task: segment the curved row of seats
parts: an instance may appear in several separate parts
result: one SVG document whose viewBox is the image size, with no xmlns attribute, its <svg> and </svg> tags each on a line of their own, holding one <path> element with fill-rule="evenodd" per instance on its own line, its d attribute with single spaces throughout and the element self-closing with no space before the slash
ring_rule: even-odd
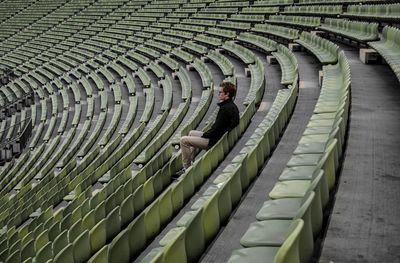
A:
<svg viewBox="0 0 400 263">
<path fill-rule="evenodd" d="M 321 231 L 323 218 L 323 211 L 329 201 L 330 192 L 334 187 L 338 170 L 343 153 L 343 148 L 349 112 L 350 67 L 342 50 L 338 55 L 338 64 L 323 66 L 324 77 L 319 98 L 309 122 L 293 154 L 279 178 L 279 180 L 268 195 L 271 200 L 266 201 L 256 215 L 257 221 L 250 225 L 240 241 L 241 245 L 245 248 L 234 251 L 228 262 L 266 261 L 271 262 L 279 260 L 283 262 L 310 262 L 313 253 L 315 240 Z M 298 241 L 288 247 L 284 244 L 294 239 L 293 234 Z M 304 223 L 303 227 L 298 231 L 299 220 Z"/>
</svg>

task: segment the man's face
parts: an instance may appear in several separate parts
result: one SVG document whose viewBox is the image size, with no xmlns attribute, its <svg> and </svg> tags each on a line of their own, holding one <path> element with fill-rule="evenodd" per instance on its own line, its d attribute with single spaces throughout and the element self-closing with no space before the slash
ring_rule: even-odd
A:
<svg viewBox="0 0 400 263">
<path fill-rule="evenodd" d="M 227 100 L 229 97 L 229 93 L 225 93 L 223 89 L 223 88 L 220 87 L 218 93 L 220 103 L 221 102 Z"/>
</svg>

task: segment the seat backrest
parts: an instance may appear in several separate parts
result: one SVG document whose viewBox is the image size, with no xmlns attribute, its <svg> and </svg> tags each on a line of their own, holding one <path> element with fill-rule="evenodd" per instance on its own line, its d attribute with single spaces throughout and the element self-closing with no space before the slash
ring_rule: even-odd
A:
<svg viewBox="0 0 400 263">
<path fill-rule="evenodd" d="M 301 207 L 298 209 L 297 213 L 294 218 L 295 219 L 301 219 L 305 221 L 309 219 L 310 218 L 309 216 L 311 205 L 312 202 L 315 196 L 315 192 L 313 191 L 309 191 L 303 199 Z"/>
<path fill-rule="evenodd" d="M 287 262 L 296 263 L 300 263 L 299 250 L 298 244 L 300 235 L 304 225 L 304 221 L 301 219 L 297 219 L 293 221 L 293 222 L 290 226 L 290 233 L 282 245 L 279 249 L 276 255 L 275 254 L 274 262 L 279 263 Z"/>
</svg>

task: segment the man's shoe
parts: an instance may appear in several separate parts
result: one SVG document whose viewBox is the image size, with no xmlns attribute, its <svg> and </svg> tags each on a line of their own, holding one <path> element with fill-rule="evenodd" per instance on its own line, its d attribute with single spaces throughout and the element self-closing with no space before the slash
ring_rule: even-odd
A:
<svg viewBox="0 0 400 263">
<path fill-rule="evenodd" d="M 180 169 L 182 170 L 177 171 L 175 174 L 171 175 L 171 178 L 175 180 L 179 178 L 180 176 L 186 172 L 186 170 L 184 169 Z"/>
</svg>

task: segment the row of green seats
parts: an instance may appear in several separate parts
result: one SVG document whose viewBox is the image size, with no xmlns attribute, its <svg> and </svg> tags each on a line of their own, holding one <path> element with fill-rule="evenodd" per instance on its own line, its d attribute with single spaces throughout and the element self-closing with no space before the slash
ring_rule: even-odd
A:
<svg viewBox="0 0 400 263">
<path fill-rule="evenodd" d="M 285 39 L 290 41 L 291 40 L 297 39 L 299 36 L 299 30 L 290 28 L 283 26 L 274 25 L 265 23 L 266 24 L 255 24 L 255 26 L 250 30 L 254 32 L 255 32 L 274 36 Z"/>
<path fill-rule="evenodd" d="M 275 15 L 272 15 L 264 22 L 270 23 L 274 23 L 290 25 L 303 27 L 314 28 L 321 25 L 321 18 L 319 17 L 296 16 Z"/>
<path fill-rule="evenodd" d="M 334 64 L 337 62 L 338 56 L 339 47 L 337 45 L 330 41 L 320 37 L 314 34 L 303 31 L 301 34 L 299 39 L 295 40 L 295 42 L 300 44 L 314 54 L 322 64 Z"/>
<path fill-rule="evenodd" d="M 135 76 L 137 76 L 141 81 L 143 85 L 143 87 L 147 88 L 151 86 L 151 80 L 147 73 L 145 71 L 142 67 L 139 67 L 137 71 L 135 72 Z"/>
<path fill-rule="evenodd" d="M 111 121 L 108 126 L 105 132 L 101 138 L 99 136 L 97 144 L 101 147 L 103 147 L 108 144 L 110 140 L 116 131 L 121 119 L 122 111 L 122 105 L 120 104 L 115 104 L 114 106 L 114 110 L 113 115 Z M 96 132 L 96 130 L 92 131 L 95 132 Z"/>
<path fill-rule="evenodd" d="M 257 0 L 253 2 L 253 6 L 281 6 L 292 5 L 294 2 L 294 0 Z"/>
<path fill-rule="evenodd" d="M 298 64 L 297 60 L 295 56 L 289 49 L 282 45 L 278 45 L 277 47 L 277 51 L 276 52 L 272 52 L 272 54 L 277 60 L 280 65 L 281 71 L 281 84 L 284 85 L 292 85 L 296 78 L 297 80 L 298 72 Z"/>
<path fill-rule="evenodd" d="M 236 38 L 241 42 L 242 42 L 246 45 L 250 45 L 255 47 L 265 53 L 268 54 L 274 51 L 276 51 L 276 47 L 277 43 L 274 41 L 262 36 L 253 34 L 248 32 L 243 32 Z"/>
<path fill-rule="evenodd" d="M 259 105 L 261 102 L 264 93 L 265 87 L 265 72 L 263 63 L 257 56 L 255 59 L 255 63 L 249 65 L 249 68 L 251 76 L 251 81 L 249 90 L 247 95 L 243 103 L 243 104 L 247 106 L 248 105 L 253 101 L 254 101 L 255 105 Z"/>
<path fill-rule="evenodd" d="M 336 3 L 345 4 L 358 3 L 377 2 L 388 2 L 385 0 L 343 0 L 345 1 L 341 0 L 299 0 L 298 4 L 300 5 L 317 4 Z"/>
<path fill-rule="evenodd" d="M 254 64 L 255 62 L 255 54 L 250 50 L 240 45 L 239 45 L 232 41 L 228 41 L 223 44 L 222 48 L 226 51 L 243 61 L 243 63 L 247 65 Z"/>
<path fill-rule="evenodd" d="M 166 75 L 164 69 L 159 65 L 155 62 L 153 61 L 148 64 L 145 69 L 148 70 L 152 71 L 156 76 L 159 80 L 166 78 Z"/>
<path fill-rule="evenodd" d="M 132 74 L 128 74 L 125 78 L 121 79 L 121 81 L 128 89 L 129 95 L 131 96 L 135 96 L 136 94 L 136 86 L 134 78 Z"/>
<path fill-rule="evenodd" d="M 211 14 L 215 13 L 220 14 L 224 14 L 222 15 L 229 14 L 236 14 L 239 12 L 239 8 L 235 7 L 207 7 L 197 12 L 200 14 L 204 13 Z"/>
<path fill-rule="evenodd" d="M 236 13 L 238 12 L 237 8 L 231 9 L 222 9 L 222 10 L 215 8 L 211 9 L 206 9 L 197 13 L 193 14 L 193 16 L 191 17 L 202 19 L 224 20 L 226 20 L 228 17 L 228 13 Z M 214 13 L 213 11 L 214 9 Z"/>
<path fill-rule="evenodd" d="M 40 106 L 41 111 L 41 115 L 39 121 L 40 121 L 39 125 L 32 135 L 33 137 L 29 145 L 30 150 L 31 149 L 35 148 L 38 143 L 39 139 L 42 135 L 45 128 L 44 127 L 45 124 L 48 124 L 47 109 L 47 100 L 41 100 L 40 102 L 41 108 Z"/>
<path fill-rule="evenodd" d="M 152 85 L 151 84 L 150 88 L 145 89 L 144 92 L 145 100 L 146 98 L 145 108 L 140 119 L 140 122 L 144 122 L 145 123 L 149 122 L 154 109 L 155 103 L 155 98 L 154 91 L 155 87 Z"/>
<path fill-rule="evenodd" d="M 129 106 L 128 113 L 126 116 L 125 120 L 122 124 L 121 129 L 117 132 L 120 134 L 124 136 L 128 133 L 131 129 L 137 113 L 138 104 L 138 100 L 137 96 L 132 96 L 132 94 L 129 98 Z"/>
<path fill-rule="evenodd" d="M 197 42 L 199 42 L 213 48 L 218 47 L 222 45 L 222 41 L 220 38 L 216 37 L 212 37 L 205 34 L 197 34 L 193 39 Z"/>
<path fill-rule="evenodd" d="M 216 20 L 203 19 L 197 18 L 188 18 L 190 19 L 185 19 L 180 22 L 183 24 L 196 25 L 201 26 L 208 27 L 212 26 L 210 27 L 216 26 L 217 22 Z"/>
<path fill-rule="evenodd" d="M 161 56 L 159 60 L 159 63 L 162 63 L 168 67 L 174 72 L 178 71 L 180 67 L 180 64 L 175 60 L 169 56 L 168 56 L 164 54 L 164 55 Z"/>
<path fill-rule="evenodd" d="M 202 88 L 204 89 L 213 88 L 213 77 L 211 72 L 208 66 L 201 60 L 197 58 L 195 58 L 193 63 L 191 64 L 200 76 L 202 83 Z"/>
<path fill-rule="evenodd" d="M 86 136 L 89 131 L 84 131 L 80 133 L 78 138 L 75 142 L 74 144 L 69 150 L 64 157 L 62 161 L 58 166 L 59 168 L 65 166 L 63 165 L 67 165 L 69 161 L 73 158 L 76 153 L 78 153 L 78 156 L 81 157 L 85 156 L 89 151 L 97 139 L 101 132 L 105 124 L 107 117 L 107 112 L 105 111 L 101 111 L 98 116 L 98 118 L 94 129 L 91 133 L 89 138 L 86 138 Z M 104 101 L 103 97 L 101 101 Z M 85 143 L 83 144 L 84 139 Z"/>
<path fill-rule="evenodd" d="M 240 262 L 252 260 L 264 260 L 267 255 L 270 262 L 307 262 L 311 259 L 314 248 L 314 242 L 320 234 L 323 222 L 323 210 L 329 201 L 329 192 L 334 187 L 335 175 L 339 165 L 338 161 L 343 153 L 341 145 L 346 134 L 342 133 L 336 137 L 337 129 L 346 128 L 349 103 L 348 94 L 350 86 L 350 68 L 344 53 L 340 52 L 337 64 L 324 66 L 324 78 L 319 99 L 305 132 L 287 165 L 276 184 L 269 194 L 270 200 L 266 201 L 256 215 L 257 222 L 251 223 L 245 234 L 241 238 L 240 242 L 245 248 L 233 252 L 229 262 Z M 339 136 L 342 142 L 338 140 Z"/>
<path fill-rule="evenodd" d="M 209 29 L 205 31 L 205 33 L 225 39 L 232 39 L 236 37 L 236 31 L 232 30 L 216 28 L 209 28 Z"/>
<path fill-rule="evenodd" d="M 131 50 L 127 52 L 126 57 L 129 59 L 142 64 L 146 65 L 150 63 L 150 59 L 147 57 L 139 53 L 134 51 L 135 50 Z"/>
<path fill-rule="evenodd" d="M 220 2 L 216 1 L 218 2 L 213 2 L 209 4 L 209 7 L 241 7 L 245 7 L 249 5 L 248 1 L 236 1 L 230 2 L 228 1 L 224 2 Z"/>
<path fill-rule="evenodd" d="M 326 18 L 319 28 L 335 35 L 339 35 L 355 40 L 359 42 L 373 41 L 379 39 L 378 24 L 376 23 L 361 22 L 357 21 L 353 21 L 342 19 L 336 19 Z"/>
<path fill-rule="evenodd" d="M 61 135 L 66 131 L 66 127 L 68 122 L 69 116 L 69 110 L 63 109 L 61 117 L 60 123 L 57 130 L 57 134 L 61 134 Z M 90 118 L 93 116 L 90 116 L 86 118 Z"/>
<path fill-rule="evenodd" d="M 105 85 L 104 84 L 102 79 L 99 75 L 94 72 L 93 72 L 91 73 L 87 76 L 87 78 L 92 80 L 97 88 L 97 90 L 101 91 L 104 90 Z"/>
<path fill-rule="evenodd" d="M 179 70 L 173 75 L 179 79 L 182 91 L 182 95 L 181 97 L 183 101 L 189 100 L 190 101 L 192 97 L 192 85 L 190 77 L 186 69 L 181 66 L 179 66 Z"/>
<path fill-rule="evenodd" d="M 228 58 L 217 51 L 213 50 L 210 50 L 206 56 L 221 69 L 222 73 L 225 77 L 233 76 L 234 74 L 234 66 L 233 64 Z"/>
<path fill-rule="evenodd" d="M 177 47 L 172 50 L 171 54 L 175 57 L 187 64 L 190 63 L 192 63 L 194 60 L 194 56 L 191 54 L 187 52 L 182 49 Z"/>
<path fill-rule="evenodd" d="M 283 12 L 280 13 L 285 14 L 309 14 L 320 15 L 324 16 L 328 15 L 332 16 L 333 15 L 337 15 L 335 16 L 342 14 L 343 10 L 343 6 L 341 5 L 312 5 L 310 6 L 286 6 Z"/>
<path fill-rule="evenodd" d="M 166 78 L 160 80 L 159 83 L 160 86 L 163 90 L 163 102 L 161 106 L 161 110 L 164 111 L 168 111 L 171 109 L 172 105 L 172 98 L 173 100 L 172 93 L 173 93 L 172 86 L 172 82 L 170 77 L 168 76 L 164 77 Z"/>
<path fill-rule="evenodd" d="M 382 55 L 382 56 L 392 69 L 396 76 L 400 81 L 400 54 L 399 50 L 400 44 L 400 30 L 394 27 L 386 26 L 383 30 L 381 40 L 376 42 L 368 42 L 369 45 Z"/>
<path fill-rule="evenodd" d="M 230 16 L 229 20 L 233 21 L 250 22 L 256 22 L 263 21 L 265 18 L 265 13 L 259 14 L 247 14 L 242 11 L 242 14 L 234 14 Z M 248 13 L 250 11 L 249 9 Z"/>
<path fill-rule="evenodd" d="M 115 62 L 110 62 L 105 66 L 106 70 L 110 71 L 111 72 L 115 72 L 118 76 L 118 77 L 122 78 L 126 77 L 126 76 L 129 72 L 126 71 L 122 66 Z"/>
<path fill-rule="evenodd" d="M 156 59 L 160 57 L 160 52 L 157 51 L 151 48 L 146 47 L 141 45 L 137 46 L 136 46 L 135 50 L 152 59 Z"/>
<path fill-rule="evenodd" d="M 169 30 L 165 30 L 162 35 L 157 35 L 153 38 L 155 39 L 166 43 L 169 45 L 175 46 L 179 46 L 182 45 L 183 41 L 181 38 L 187 39 L 192 37 L 192 33 L 188 32 L 183 32 L 182 35 L 179 31 L 179 38 L 176 38 L 178 31 L 175 29 L 167 29 Z"/>
<path fill-rule="evenodd" d="M 165 29 L 170 28 L 171 25 L 167 23 L 164 23 L 155 22 L 151 23 L 151 26 L 147 27 L 145 27 L 141 30 L 144 32 L 149 32 L 155 34 L 160 33 Z"/>
<path fill-rule="evenodd" d="M 179 15 L 171 15 L 168 17 L 180 18 L 184 18 L 188 17 L 193 14 L 197 13 L 197 8 L 186 8 L 184 9 L 180 9 L 176 10 L 176 13 Z"/>
<path fill-rule="evenodd" d="M 182 24 L 178 24 L 173 26 L 173 28 L 177 30 L 180 30 L 192 32 L 203 33 L 205 31 L 205 27 L 203 26 L 195 25 Z"/>
<path fill-rule="evenodd" d="M 182 9 L 189 8 L 202 8 L 206 6 L 207 5 L 207 1 L 201 2 L 197 1 L 199 2 L 193 2 L 185 3 L 182 5 Z M 212 0 L 211 2 L 213 2 Z"/>
<path fill-rule="evenodd" d="M 279 6 L 272 7 L 256 6 L 252 6 L 250 7 L 246 7 L 242 9 L 241 13 L 244 14 L 248 14 L 263 15 L 267 15 L 278 14 L 279 12 Z M 234 15 L 231 16 L 231 17 L 232 18 Z"/>
<path fill-rule="evenodd" d="M 243 22 L 229 21 L 222 21 L 217 24 L 217 27 L 223 28 L 227 28 L 237 30 L 247 31 L 248 30 L 251 28 L 251 23 L 247 22 Z"/>
<path fill-rule="evenodd" d="M 51 116 L 50 121 L 47 128 L 45 133 L 41 141 L 48 142 L 52 136 L 53 133 L 57 122 L 57 112 L 56 114 Z M 54 108 L 54 103 L 53 106 Z"/>
<path fill-rule="evenodd" d="M 146 41 L 145 45 L 148 46 L 149 46 L 154 49 L 158 50 L 162 52 L 167 52 L 167 53 L 171 51 L 172 47 L 169 45 L 158 41 L 152 40 L 148 40 L 150 41 Z M 163 32 L 168 35 L 170 31 L 174 33 L 171 35 L 175 35 L 177 34 L 173 31 L 175 30 L 167 30 Z"/>
<path fill-rule="evenodd" d="M 348 6 L 347 11 L 342 15 L 348 17 L 356 18 L 375 19 L 380 21 L 393 20 L 398 20 L 400 17 L 400 3 L 396 3 L 392 4 L 370 5 L 352 5 Z"/>
<path fill-rule="evenodd" d="M 190 52 L 196 54 L 194 55 L 200 56 L 200 57 L 204 55 L 208 52 L 208 48 L 204 46 L 193 41 L 185 41 L 182 46 L 184 49 Z"/>
<path fill-rule="evenodd" d="M 116 79 L 115 79 L 113 75 L 110 71 L 105 68 L 107 67 L 101 67 L 94 72 L 96 73 L 102 75 L 107 81 L 109 84 L 115 84 Z"/>
</svg>

